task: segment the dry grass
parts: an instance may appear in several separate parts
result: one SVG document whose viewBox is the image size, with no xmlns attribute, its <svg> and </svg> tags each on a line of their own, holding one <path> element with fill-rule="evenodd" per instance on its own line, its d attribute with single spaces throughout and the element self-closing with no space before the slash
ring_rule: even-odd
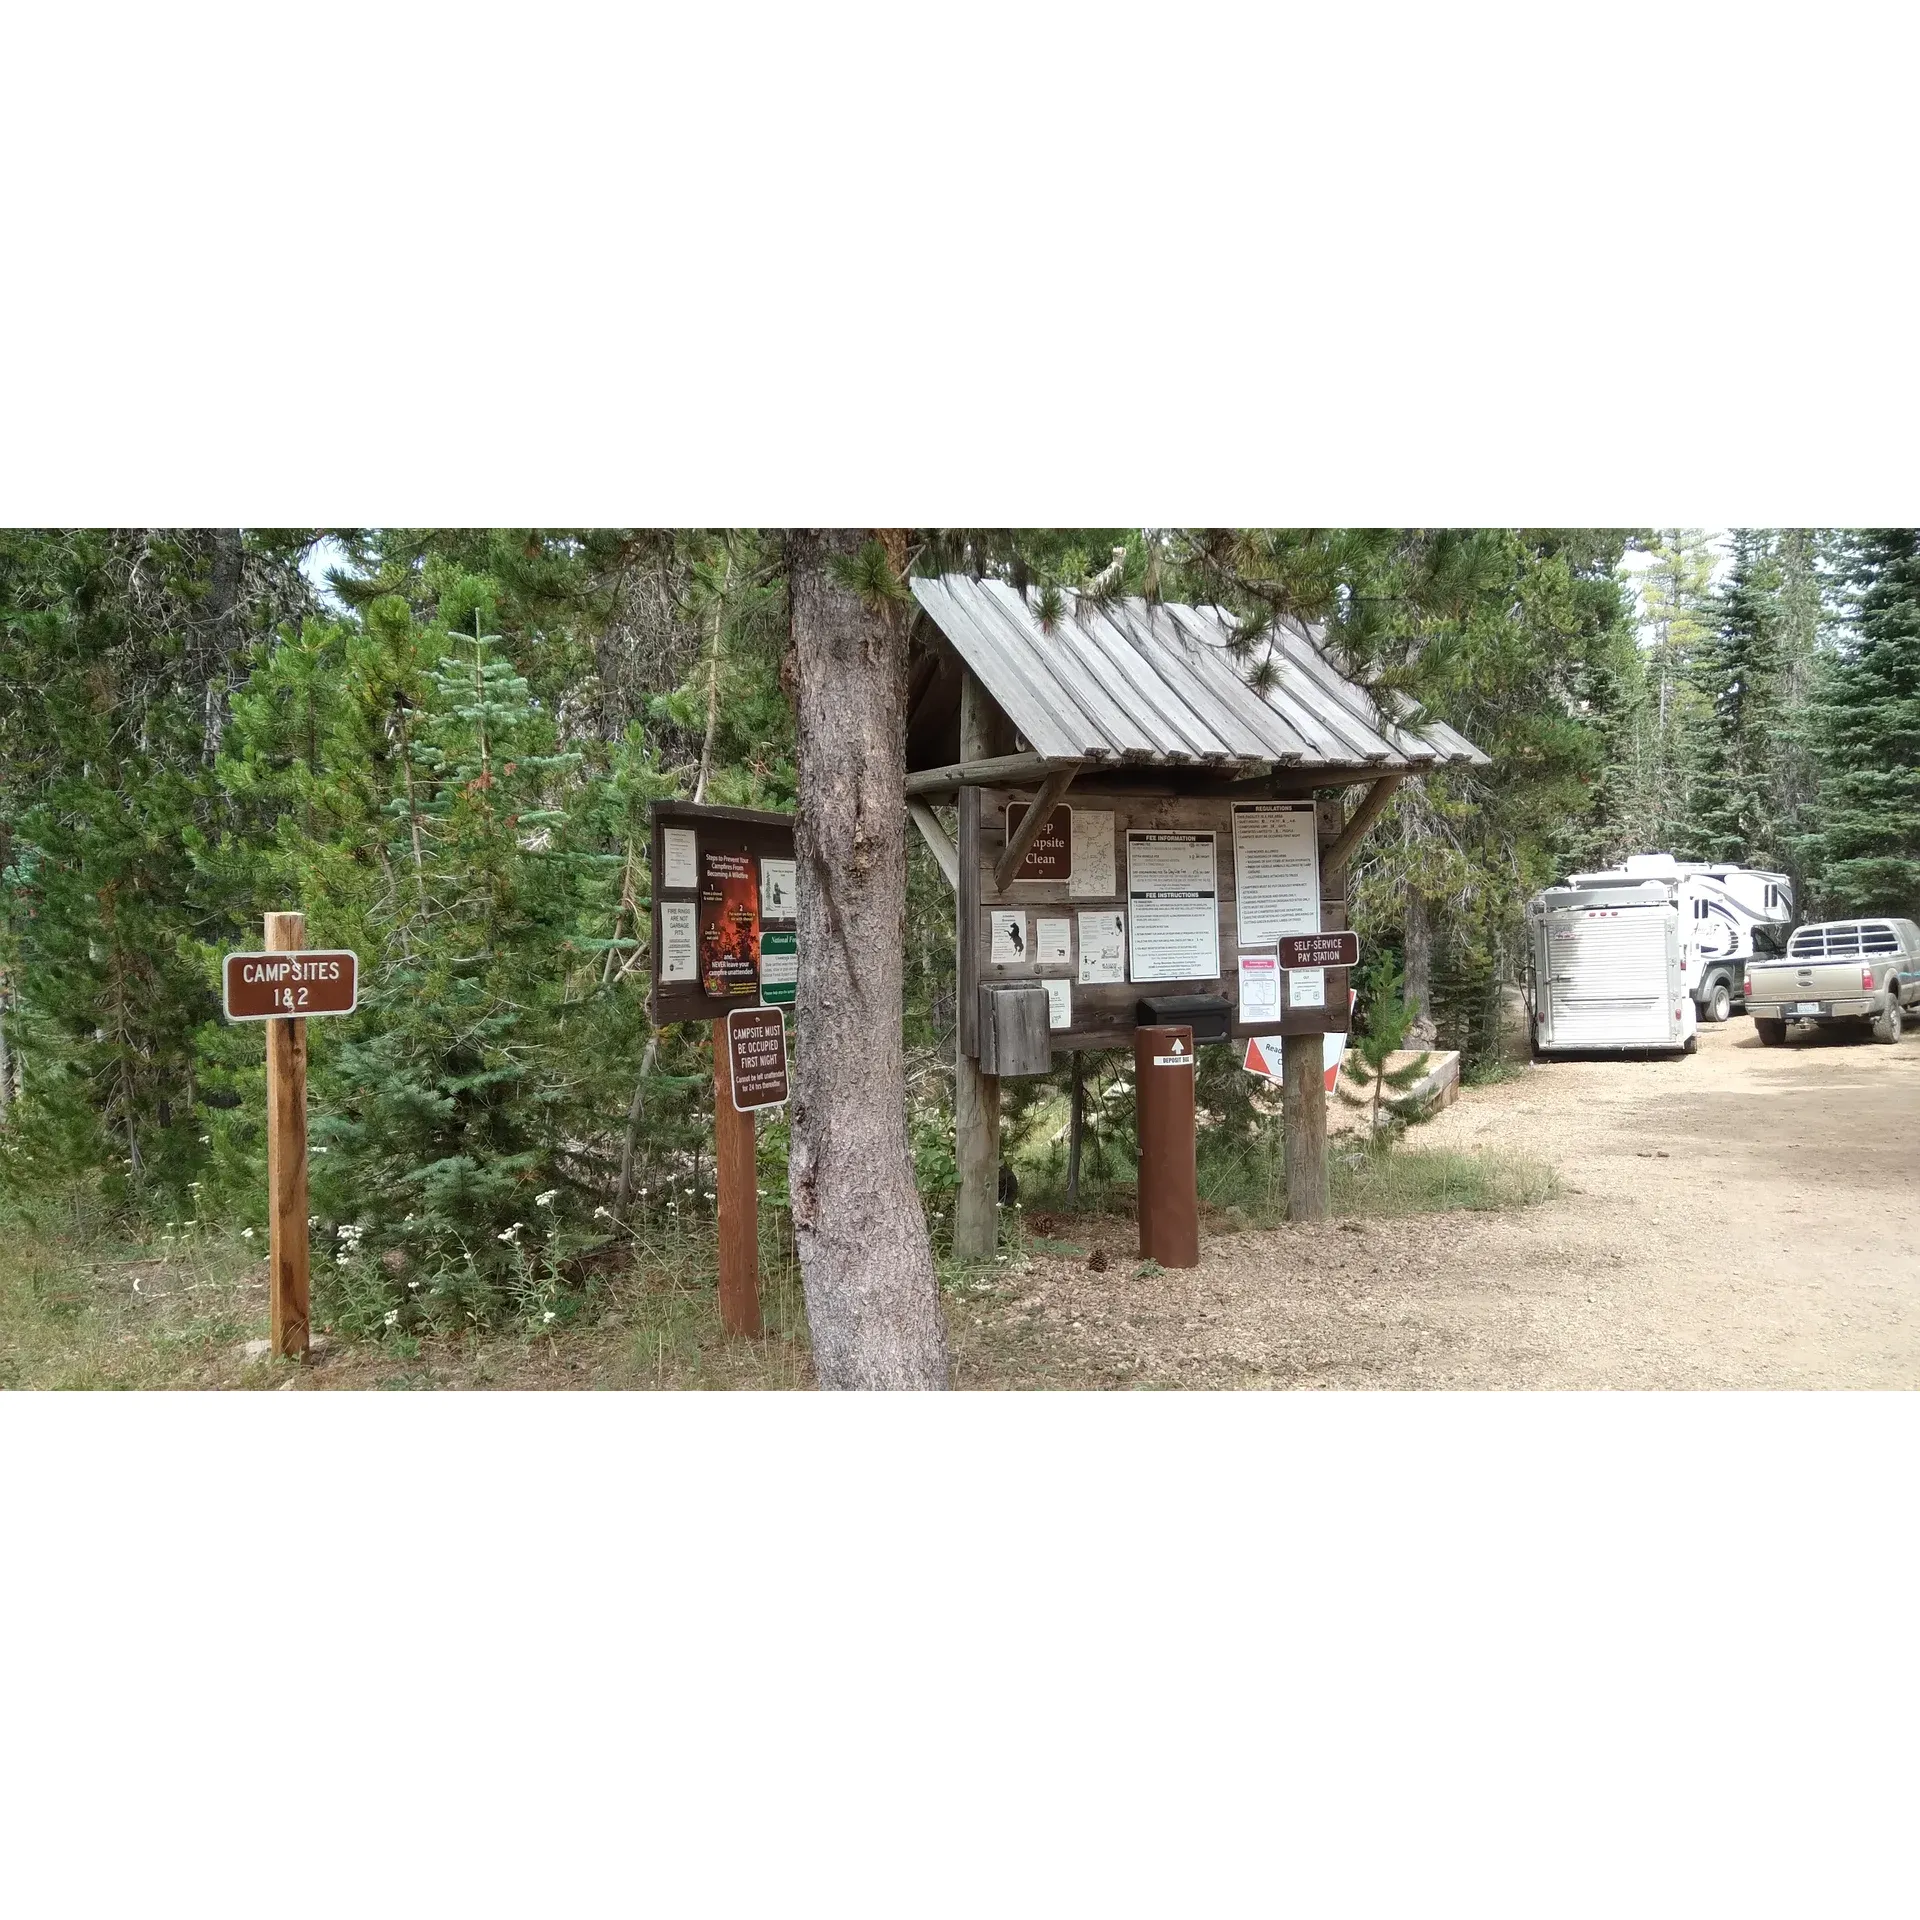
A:
<svg viewBox="0 0 1920 1920">
<path fill-rule="evenodd" d="M 0 1388 L 609 1389 L 807 1388 L 813 1380 L 799 1273 L 783 1220 L 767 1218 L 762 1245 L 763 1338 L 729 1339 L 718 1326 L 712 1220 L 643 1231 L 627 1265 L 591 1275 L 552 1330 L 518 1329 L 348 1340 L 318 1311 L 316 1353 L 299 1365 L 247 1354 L 268 1337 L 267 1266 L 246 1241 L 201 1227 L 140 1246 L 90 1235 L 77 1227 L 35 1237 L 15 1231 L 0 1242 Z M 941 1268 L 958 1385 L 1090 1384 L 1070 1327 L 1053 1330 L 1013 1303 L 1033 1290 L 1034 1275 L 1064 1261 L 1080 1266 L 1096 1246 L 1111 1264 L 1101 1290 L 1129 1291 L 1138 1259 L 1127 1194 L 1114 1193 L 1112 1209 L 1071 1215 L 1008 1209 L 1004 1255 L 986 1268 Z M 1520 1155 L 1409 1150 L 1334 1160 L 1334 1201 L 1340 1215 L 1388 1219 L 1441 1210 L 1483 1211 L 1532 1205 L 1558 1191 L 1551 1169 Z M 1204 1208 L 1209 1245 L 1277 1243 L 1289 1230 L 1234 1239 L 1260 1209 L 1211 1202 Z M 1182 1382 L 1177 1368 L 1160 1383 L 1228 1384 L 1200 1367 Z"/>
</svg>

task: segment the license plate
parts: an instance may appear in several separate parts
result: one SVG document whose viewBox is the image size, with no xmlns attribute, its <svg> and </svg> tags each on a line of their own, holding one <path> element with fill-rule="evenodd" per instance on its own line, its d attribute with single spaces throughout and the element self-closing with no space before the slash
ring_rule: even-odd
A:
<svg viewBox="0 0 1920 1920">
<path fill-rule="evenodd" d="M 1816 1001 L 1796 1003 L 1791 1010 L 1792 1014 L 1798 1016 L 1818 1016 L 1822 1011 L 1822 1003 Z"/>
</svg>

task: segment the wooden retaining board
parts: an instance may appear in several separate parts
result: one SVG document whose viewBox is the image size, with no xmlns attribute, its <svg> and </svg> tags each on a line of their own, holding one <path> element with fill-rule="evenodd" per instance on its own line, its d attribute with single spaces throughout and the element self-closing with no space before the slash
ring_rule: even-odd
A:
<svg viewBox="0 0 1920 1920">
<path fill-rule="evenodd" d="M 1114 892 L 1098 897 L 1073 894 L 1070 881 L 1016 881 L 1003 891 L 995 884 L 994 867 L 1006 843 L 1007 804 L 1034 801 L 1036 791 L 968 787 L 959 794 L 960 924 L 973 934 L 960 943 L 957 1011 L 963 1052 L 979 1058 L 977 1003 L 979 983 L 1066 980 L 1071 983 L 1072 1025 L 1049 1034 L 1054 1051 L 1132 1046 L 1141 998 L 1197 992 L 1226 997 L 1232 1035 L 1347 1031 L 1349 971 L 1327 969 L 1325 1007 L 1290 1011 L 1281 1021 L 1247 1026 L 1240 1020 L 1233 805 L 1278 796 L 1242 791 L 1230 795 L 1178 794 L 1164 789 L 1129 793 L 1102 782 L 1098 789 L 1070 790 L 1065 802 L 1114 815 Z M 1079 912 L 1103 910 L 1127 912 L 1127 838 L 1129 831 L 1212 832 L 1215 836 L 1220 978 L 1083 985 L 1079 979 Z M 1067 918 L 1072 928 L 1070 959 L 1066 966 L 992 960 L 992 915 L 995 909 L 1023 909 L 1029 917 Z M 1321 854 L 1321 930 L 1346 929 L 1345 873 L 1328 876 L 1323 856 L 1344 823 L 1344 804 L 1336 798 L 1315 801 L 1317 837 Z"/>
</svg>

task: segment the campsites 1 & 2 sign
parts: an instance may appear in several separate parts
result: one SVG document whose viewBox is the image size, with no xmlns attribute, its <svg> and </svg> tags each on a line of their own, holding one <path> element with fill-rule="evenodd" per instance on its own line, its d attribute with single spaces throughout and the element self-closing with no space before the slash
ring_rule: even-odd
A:
<svg viewBox="0 0 1920 1920">
<path fill-rule="evenodd" d="M 228 1019 L 239 1021 L 352 1014 L 357 1006 L 358 957 L 348 950 L 238 953 L 225 956 L 223 1005 Z"/>
</svg>

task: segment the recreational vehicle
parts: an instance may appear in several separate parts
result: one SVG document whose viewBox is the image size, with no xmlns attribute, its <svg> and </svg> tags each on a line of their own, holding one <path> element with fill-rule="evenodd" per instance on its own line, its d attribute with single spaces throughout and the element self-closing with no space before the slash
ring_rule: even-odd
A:
<svg viewBox="0 0 1920 1920">
<path fill-rule="evenodd" d="M 1701 1020 L 1724 1022 L 1737 1006 L 1744 1006 L 1744 971 L 1748 960 L 1778 951 L 1790 927 L 1794 910 L 1792 886 L 1786 874 L 1725 863 L 1678 861 L 1666 854 L 1632 855 L 1618 868 L 1571 876 L 1567 884 L 1574 887 L 1606 886 L 1622 882 L 1656 880 L 1671 885 L 1680 922 L 1682 978 Z"/>
<path fill-rule="evenodd" d="M 1683 973 L 1685 946 L 1675 884 L 1671 879 L 1592 876 L 1542 891 L 1529 904 L 1528 1012 L 1534 1056 L 1591 1051 L 1693 1051 L 1697 1043 L 1697 1013 Z"/>
</svg>

